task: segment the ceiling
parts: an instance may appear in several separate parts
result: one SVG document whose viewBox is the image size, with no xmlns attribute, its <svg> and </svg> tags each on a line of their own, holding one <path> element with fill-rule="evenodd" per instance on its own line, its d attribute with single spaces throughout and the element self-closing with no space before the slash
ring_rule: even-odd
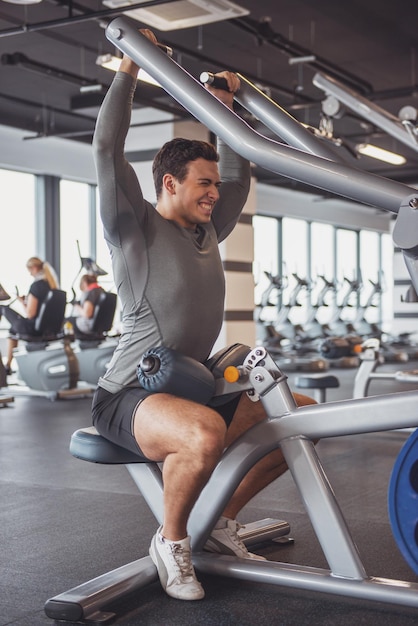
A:
<svg viewBox="0 0 418 626">
<path fill-rule="evenodd" d="M 395 116 L 408 104 L 418 108 L 418 0 L 345 0 L 235 0 L 236 4 L 251 11 L 248 16 L 180 30 L 155 32 L 160 40 L 173 48 L 175 60 L 197 78 L 203 70 L 217 71 L 227 69 L 239 72 L 268 91 L 269 95 L 297 119 L 316 128 L 321 121 L 324 92 L 312 84 L 313 76 L 318 72 L 327 74 Z M 96 65 L 97 55 L 116 51 L 105 37 L 104 26 L 119 13 L 108 8 L 99 0 L 42 0 L 37 4 L 25 5 L 0 0 L 0 123 L 27 131 L 27 138 L 59 136 L 78 141 L 90 142 L 99 105 L 112 79 L 112 73 Z M 342 140 L 341 153 L 350 165 L 413 185 L 418 182 L 418 152 L 383 131 L 373 123 L 349 111 L 342 118 L 333 120 L 333 136 Z M 145 86 L 137 90 L 136 106 L 157 108 L 187 119 L 189 114 L 169 96 L 156 87 Z M 353 157 L 353 147 L 361 142 L 369 142 L 404 155 L 408 161 L 404 166 L 390 166 L 369 157 Z M 270 184 L 302 187 L 286 178 L 260 170 L 257 174 L 259 179 Z M 268 137 L 271 133 L 241 110 L 251 124 Z M 301 57 L 309 60 L 296 63 Z M 138 27 L 147 26 L 135 21 Z"/>
</svg>

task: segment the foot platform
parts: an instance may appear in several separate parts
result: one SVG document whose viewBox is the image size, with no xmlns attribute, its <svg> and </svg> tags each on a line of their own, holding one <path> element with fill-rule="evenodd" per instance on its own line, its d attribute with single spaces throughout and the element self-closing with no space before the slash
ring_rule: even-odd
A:
<svg viewBox="0 0 418 626">
<path fill-rule="evenodd" d="M 290 542 L 294 541 L 288 535 L 290 531 L 290 526 L 288 522 L 271 518 L 265 518 L 255 522 L 249 523 L 239 529 L 238 534 L 240 538 L 248 548 L 249 547 L 270 541 L 274 541 L 278 543 Z"/>
<path fill-rule="evenodd" d="M 146 556 L 89 581 L 47 600 L 44 609 L 47 616 L 58 621 L 94 625 L 112 624 L 118 617 L 110 607 L 118 600 L 137 591 L 158 580 L 157 570 L 150 557 Z M 247 546 L 253 545 L 272 540 L 282 540 L 289 533 L 290 527 L 287 522 L 270 518 L 265 519 L 247 524 L 238 532 L 241 538 Z"/>
</svg>

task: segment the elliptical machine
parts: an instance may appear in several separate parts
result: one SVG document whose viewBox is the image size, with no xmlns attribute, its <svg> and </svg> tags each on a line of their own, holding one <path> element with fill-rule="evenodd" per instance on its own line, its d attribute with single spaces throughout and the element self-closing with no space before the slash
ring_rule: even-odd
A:
<svg viewBox="0 0 418 626">
<path fill-rule="evenodd" d="M 1 352 L 0 353 L 0 388 L 7 387 L 7 377 L 6 370 L 3 363 Z M 7 406 L 10 403 L 14 401 L 14 399 L 12 396 L 0 393 L 0 406 L 3 407 Z M 0 283 L 0 302 L 10 300 L 10 296 Z"/>
<path fill-rule="evenodd" d="M 276 321 L 265 321 L 263 314 L 268 307 L 277 307 L 271 297 L 274 292 L 281 294 L 286 280 L 280 276 L 274 276 L 270 272 L 264 271 L 270 283 L 261 296 L 260 303 L 256 309 L 256 318 L 258 341 L 269 350 L 278 365 L 287 371 L 303 371 L 320 372 L 328 370 L 328 362 L 323 358 L 316 354 L 314 350 L 307 351 L 303 354 L 299 353 L 295 348 L 296 337 L 304 331 L 301 326 L 293 325 L 289 317 L 290 310 L 296 306 L 301 306 L 298 300 L 299 293 L 307 287 L 307 282 L 293 274 L 296 279 L 296 285 L 289 296 L 288 302 L 281 307 Z"/>
<path fill-rule="evenodd" d="M 98 379 L 104 374 L 118 342 L 115 338 L 109 338 L 108 333 L 112 328 L 117 302 L 117 295 L 110 292 L 103 292 L 95 308 L 93 319 L 93 327 L 91 333 L 87 334 L 82 333 L 78 330 L 74 328 L 74 337 L 76 344 L 74 351 L 79 364 L 79 378 L 80 380 L 93 385 L 97 384 Z"/>
<path fill-rule="evenodd" d="M 78 387 L 78 363 L 68 339 L 64 333 L 63 327 L 66 303 L 66 293 L 58 288 L 50 291 L 41 306 L 35 322 L 36 335 L 28 335 L 20 334 L 14 336 L 21 344 L 14 355 L 18 368 L 18 383 L 13 386 L 13 394 L 17 396 L 21 395 L 40 396 L 46 397 L 51 400 L 77 395 L 84 395 L 92 390 Z"/>
</svg>

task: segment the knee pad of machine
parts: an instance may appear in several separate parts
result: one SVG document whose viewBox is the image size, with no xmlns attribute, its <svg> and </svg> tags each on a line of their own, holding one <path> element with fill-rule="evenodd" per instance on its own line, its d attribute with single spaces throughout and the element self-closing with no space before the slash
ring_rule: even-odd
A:
<svg viewBox="0 0 418 626">
<path fill-rule="evenodd" d="M 172 349 L 162 346 L 148 350 L 142 357 L 137 369 L 138 380 L 143 388 L 149 391 L 168 393 L 193 400 L 202 404 L 208 404 L 215 405 L 229 400 L 237 394 L 231 394 L 217 398 L 213 398 L 215 391 L 215 379 L 223 376 L 224 369 L 231 365 L 241 365 L 251 348 L 240 344 L 235 344 L 221 350 L 203 364 Z"/>
</svg>

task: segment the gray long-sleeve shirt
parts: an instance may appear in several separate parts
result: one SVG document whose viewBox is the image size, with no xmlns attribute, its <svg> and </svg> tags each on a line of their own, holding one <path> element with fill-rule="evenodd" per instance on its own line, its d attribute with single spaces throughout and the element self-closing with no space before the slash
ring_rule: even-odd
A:
<svg viewBox="0 0 418 626">
<path fill-rule="evenodd" d="M 210 223 L 198 226 L 194 232 L 162 217 L 151 204 L 144 199 L 135 172 L 124 156 L 124 145 L 129 126 L 132 102 L 136 81 L 126 73 L 118 72 L 106 96 L 98 116 L 93 144 L 100 199 L 100 208 L 105 237 L 111 254 L 115 284 L 122 304 L 123 332 L 106 373 L 99 381 L 99 385 L 113 394 L 127 385 L 137 387 L 136 369 L 143 353 L 151 348 L 164 345 L 202 362 L 208 357 L 219 333 L 223 319 L 225 288 L 224 273 L 217 244 L 228 236 L 236 224 L 248 194 L 250 177 L 249 163 L 224 145 L 219 144 L 221 185 L 219 199 L 215 206 Z"/>
</svg>

